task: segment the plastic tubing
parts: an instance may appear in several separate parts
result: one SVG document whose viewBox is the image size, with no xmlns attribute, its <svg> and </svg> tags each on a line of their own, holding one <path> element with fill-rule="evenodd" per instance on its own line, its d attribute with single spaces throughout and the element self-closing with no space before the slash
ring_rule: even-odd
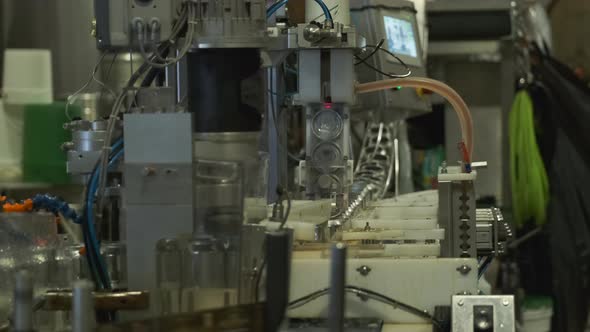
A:
<svg viewBox="0 0 590 332">
<path fill-rule="evenodd" d="M 410 77 L 406 78 L 383 80 L 356 85 L 356 92 L 360 94 L 385 90 L 398 87 L 419 88 L 423 88 L 429 90 L 438 94 L 445 98 L 451 105 L 457 114 L 459 120 L 462 133 L 462 138 L 468 152 L 470 158 L 466 162 L 470 163 L 473 151 L 473 123 L 471 114 L 467 105 L 458 93 L 445 83 L 433 79 L 418 77 Z"/>
<path fill-rule="evenodd" d="M 279 9 L 286 4 L 287 4 L 288 0 L 283 0 L 281 1 L 276 3 L 270 6 L 267 10 L 266 16 L 269 18 Z M 326 19 L 332 21 L 333 19 L 330 11 L 326 4 L 321 0 L 315 0 L 315 1 L 321 8 L 323 12 Z"/>
<path fill-rule="evenodd" d="M 268 18 L 272 17 L 272 16 L 274 13 L 288 2 L 288 0 L 283 0 L 279 2 L 272 5 L 267 9 L 266 16 Z"/>
</svg>

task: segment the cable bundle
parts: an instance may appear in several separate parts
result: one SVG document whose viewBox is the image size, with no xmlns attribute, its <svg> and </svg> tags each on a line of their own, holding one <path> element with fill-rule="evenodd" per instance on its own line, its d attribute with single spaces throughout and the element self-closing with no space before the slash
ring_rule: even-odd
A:
<svg viewBox="0 0 590 332">
<path fill-rule="evenodd" d="M 91 274 L 99 289 L 111 289 L 111 285 L 107 267 L 100 251 L 100 243 L 99 238 L 96 233 L 96 227 L 94 219 L 95 215 L 94 210 L 94 200 L 98 190 L 100 169 L 101 166 L 98 163 L 93 171 L 86 189 L 85 198 L 85 206 L 82 224 L 86 254 Z M 107 165 L 107 170 L 113 168 L 124 155 L 123 139 L 119 139 L 113 144 Z"/>
<path fill-rule="evenodd" d="M 546 209 L 549 199 L 549 189 L 548 178 L 536 139 L 533 111 L 533 104 L 528 92 L 522 90 L 517 93 L 512 108 L 509 119 L 511 180 L 512 188 L 514 219 L 517 226 L 522 225 L 530 219 L 534 219 L 539 226 L 546 222 Z"/>
</svg>

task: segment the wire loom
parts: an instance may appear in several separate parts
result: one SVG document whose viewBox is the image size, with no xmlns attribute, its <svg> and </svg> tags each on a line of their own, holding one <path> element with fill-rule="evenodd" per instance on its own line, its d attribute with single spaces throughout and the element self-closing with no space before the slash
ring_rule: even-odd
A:
<svg viewBox="0 0 590 332">
<path fill-rule="evenodd" d="M 377 45 L 367 45 L 364 47 L 373 49 L 370 54 L 363 58 L 357 55 L 354 56 L 357 60 L 356 65 L 364 64 L 365 65 L 378 73 L 390 78 L 404 78 L 408 77 L 413 73 L 409 67 L 403 60 L 393 53 L 386 49 L 382 48 L 385 42 L 385 39 L 381 39 Z M 401 74 L 397 74 L 387 73 L 380 69 L 367 62 L 371 58 L 379 51 L 381 51 L 395 58 L 401 65 L 405 67 L 407 73 Z"/>
<path fill-rule="evenodd" d="M 425 310 L 422 310 L 407 304 L 388 297 L 382 294 L 366 289 L 354 286 L 346 286 L 345 291 L 356 295 L 365 300 L 370 298 L 371 299 L 390 305 L 395 308 L 398 308 L 409 313 L 427 320 L 437 327 L 441 329 L 442 323 Z M 324 288 L 293 301 L 288 304 L 288 309 L 296 309 L 312 301 L 329 293 L 330 288 Z"/>
</svg>

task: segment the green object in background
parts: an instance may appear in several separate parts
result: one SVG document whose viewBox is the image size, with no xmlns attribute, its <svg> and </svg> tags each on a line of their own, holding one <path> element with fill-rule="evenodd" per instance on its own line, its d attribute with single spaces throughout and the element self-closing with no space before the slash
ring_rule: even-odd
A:
<svg viewBox="0 0 590 332">
<path fill-rule="evenodd" d="M 509 118 L 510 162 L 514 220 L 517 226 L 521 226 L 529 220 L 533 218 L 538 226 L 546 223 L 546 209 L 549 199 L 549 181 L 536 139 L 532 101 L 526 90 L 521 90 L 516 95 Z"/>
<path fill-rule="evenodd" d="M 415 188 L 418 190 L 425 190 L 436 189 L 438 186 L 437 180 L 438 176 L 438 170 L 445 158 L 445 150 L 442 145 L 438 145 L 425 150 L 415 149 L 412 152 L 412 169 L 413 177 Z"/>
<path fill-rule="evenodd" d="M 425 189 L 434 189 L 438 188 L 438 174 L 439 168 L 445 159 L 445 151 L 443 145 L 439 145 L 425 151 L 424 162 L 422 169 L 423 183 Z"/>
<path fill-rule="evenodd" d="M 23 140 L 23 181 L 28 182 L 55 184 L 66 184 L 70 183 L 70 177 L 66 171 L 66 154 L 61 148 L 62 144 L 71 140 L 71 133 L 63 128 L 63 124 L 68 122 L 65 112 L 65 103 L 56 103 L 50 104 L 32 104 L 23 106 L 24 117 Z M 74 106 L 70 105 L 70 114 L 75 115 L 79 114 L 80 110 Z"/>
<path fill-rule="evenodd" d="M 527 295 L 523 301 L 522 306 L 524 309 L 535 310 L 548 308 L 552 308 L 553 306 L 553 302 L 552 298 L 548 296 L 528 295 Z"/>
</svg>

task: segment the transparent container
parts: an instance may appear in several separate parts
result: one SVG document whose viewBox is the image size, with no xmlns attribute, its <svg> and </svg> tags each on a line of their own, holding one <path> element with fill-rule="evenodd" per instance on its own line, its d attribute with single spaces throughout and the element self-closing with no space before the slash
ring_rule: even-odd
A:
<svg viewBox="0 0 590 332">
<path fill-rule="evenodd" d="M 85 257 L 80 253 L 85 246 L 82 244 L 77 244 L 65 243 L 57 248 L 56 253 L 53 270 L 52 281 L 51 283 L 53 288 L 60 289 L 69 289 L 74 281 L 82 279 L 90 279 L 91 277 L 88 269 L 88 265 Z"/>
<path fill-rule="evenodd" d="M 57 226 L 54 216 L 47 213 L 0 213 L 0 321 L 5 321 L 8 317 L 11 306 L 15 272 L 24 269 L 29 271 L 33 277 L 35 295 L 43 294 L 51 285 L 52 268 L 58 241 Z"/>
<path fill-rule="evenodd" d="M 237 304 L 238 300 L 238 285 L 237 281 L 239 277 L 239 260 L 235 258 L 240 256 L 235 248 L 225 247 L 219 242 L 213 239 L 194 239 L 188 242 L 183 253 L 182 260 L 183 271 L 181 305 L 183 312 L 192 312 L 202 310 L 225 307 Z"/>
<path fill-rule="evenodd" d="M 164 315 L 180 313 L 180 298 L 182 275 L 182 249 L 183 247 L 182 240 L 176 239 L 163 239 L 157 242 L 156 251 L 157 285 L 158 291 L 158 302 L 160 306 L 160 314 Z"/>
<path fill-rule="evenodd" d="M 194 199 L 195 217 L 195 233 L 199 235 L 208 235 L 215 238 L 221 238 L 239 235 L 243 219 L 244 208 L 243 169 L 241 163 L 230 161 L 197 160 L 194 164 L 195 180 L 195 195 Z"/>
<path fill-rule="evenodd" d="M 115 290 L 123 290 L 127 289 L 127 272 L 126 247 L 124 243 L 120 242 L 103 242 L 101 245 L 101 254 L 103 257 L 106 267 L 108 271 L 112 289 Z"/>
</svg>

